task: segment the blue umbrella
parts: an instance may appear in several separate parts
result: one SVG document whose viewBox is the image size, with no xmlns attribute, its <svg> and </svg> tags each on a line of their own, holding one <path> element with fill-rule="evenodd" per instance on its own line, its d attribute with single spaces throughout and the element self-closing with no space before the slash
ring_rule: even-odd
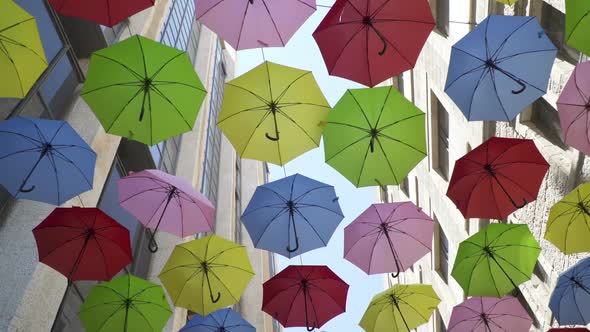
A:
<svg viewBox="0 0 590 332">
<path fill-rule="evenodd" d="M 581 260 L 575 265 L 561 274 L 558 280 L 549 302 L 550 309 L 560 325 L 586 325 L 590 323 L 590 257 Z"/>
<path fill-rule="evenodd" d="M 469 120 L 510 121 L 527 106 L 545 94 L 552 66 L 558 50 L 546 35 L 535 17 L 490 15 L 472 31 L 454 45 L 452 49 L 445 91 Z"/>
<path fill-rule="evenodd" d="M 178 332 L 256 332 L 255 328 L 244 319 L 237 313 L 229 308 L 225 308 L 216 311 L 204 317 L 197 314 Z"/>
<path fill-rule="evenodd" d="M 56 205 L 60 205 L 66 201 L 92 188 L 96 154 L 72 128 L 67 122 L 21 117 L 17 117 L 0 123 L 0 183 L 16 198 L 28 199 Z"/>
<path fill-rule="evenodd" d="M 290 176 L 258 187 L 241 218 L 253 241 L 256 248 L 268 250 L 290 258 L 326 245 L 340 222 L 344 218 L 333 187 L 298 174 Z"/>
</svg>

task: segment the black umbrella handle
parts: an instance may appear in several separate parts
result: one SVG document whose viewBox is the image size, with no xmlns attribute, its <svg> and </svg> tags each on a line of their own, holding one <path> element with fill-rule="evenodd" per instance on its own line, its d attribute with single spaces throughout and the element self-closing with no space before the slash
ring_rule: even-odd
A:
<svg viewBox="0 0 590 332">
<path fill-rule="evenodd" d="M 314 322 L 312 326 L 310 326 L 309 321 L 308 312 L 307 297 L 308 299 L 307 288 L 307 284 L 305 284 L 301 287 L 303 288 L 304 296 L 304 306 L 305 312 L 306 330 L 310 332 L 316 329 L 317 323 L 318 322 Z M 311 297 L 310 300 L 311 302 Z"/>
<path fill-rule="evenodd" d="M 288 246 L 287 245 L 286 250 L 290 253 L 292 253 L 298 250 L 299 248 L 299 241 L 296 227 L 296 223 L 295 223 L 293 211 L 290 211 L 289 214 L 289 220 L 292 222 L 293 226 L 294 233 L 295 239 L 295 248 L 291 248 L 289 243 Z"/>
<path fill-rule="evenodd" d="M 396 302 L 394 302 L 394 305 L 398 312 L 399 312 L 400 316 L 401 317 L 404 324 L 407 329 L 408 332 L 412 331 L 411 330 L 400 308 L 398 303 Z"/>
<path fill-rule="evenodd" d="M 39 157 L 25 178 L 19 188 L 19 192 L 26 193 L 32 192 L 36 187 L 37 186 L 33 185 L 32 186 L 28 188 L 24 188 L 31 176 L 38 166 L 41 161 L 47 154 L 51 148 L 50 144 L 46 144 L 41 152 L 40 156 Z"/>
<path fill-rule="evenodd" d="M 148 228 L 146 228 L 146 233 L 147 233 L 149 238 L 148 241 L 148 249 L 151 253 L 155 253 L 158 251 L 158 247 L 159 248 L 156 240 L 155 237 L 157 231 L 155 229 L 153 232 Z"/>
<path fill-rule="evenodd" d="M 526 87 L 526 85 L 522 82 L 519 80 L 515 80 L 515 82 L 521 87 L 517 90 L 512 90 L 511 92 L 516 95 L 521 93 L 525 91 Z"/>
<path fill-rule="evenodd" d="M 492 173 L 490 173 L 492 177 L 496 182 L 501 189 L 508 198 L 513 206 L 517 209 L 518 209 L 522 208 L 528 204 L 528 202 L 526 198 L 522 198 L 523 204 L 521 205 L 517 204 L 515 200 L 513 199 L 505 188 L 499 180 L 496 174 L 491 172 Z"/>
<path fill-rule="evenodd" d="M 273 141 L 278 141 L 280 137 L 279 138 L 279 134 L 280 133 L 276 132 L 276 137 L 273 137 L 271 136 L 267 133 L 265 133 L 265 137 L 270 140 Z"/>
<path fill-rule="evenodd" d="M 212 303 L 217 303 L 220 299 L 221 295 L 220 292 L 217 292 L 217 296 L 215 298 L 213 295 L 212 287 L 211 287 L 208 270 L 206 269 L 205 268 L 204 272 L 206 279 L 208 287 L 210 298 Z"/>
<path fill-rule="evenodd" d="M 383 231 L 386 237 L 391 251 L 393 256 L 397 271 L 395 273 L 391 273 L 392 278 L 397 278 L 401 272 L 401 268 L 397 254 L 395 250 L 388 232 L 384 227 Z"/>
<path fill-rule="evenodd" d="M 270 136 L 268 133 L 265 133 L 265 137 L 270 140 L 273 141 L 278 141 L 280 137 L 279 134 L 277 119 L 276 113 L 277 111 L 277 109 L 272 107 L 271 112 L 273 116 L 273 117 L 275 132 L 275 137 Z M 250 0 L 252 1 L 254 0 Z"/>
</svg>

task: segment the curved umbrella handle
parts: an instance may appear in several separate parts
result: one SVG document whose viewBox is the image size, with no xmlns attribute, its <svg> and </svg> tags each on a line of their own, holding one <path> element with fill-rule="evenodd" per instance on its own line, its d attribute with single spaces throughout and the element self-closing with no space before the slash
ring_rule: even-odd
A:
<svg viewBox="0 0 590 332">
<path fill-rule="evenodd" d="M 152 232 L 149 228 L 146 228 L 146 233 L 147 233 L 149 237 L 148 241 L 148 250 L 152 253 L 154 253 L 158 251 L 158 245 L 155 239 L 155 237 L 156 231 Z"/>
<path fill-rule="evenodd" d="M 517 90 L 512 90 L 511 92 L 516 95 L 521 93 L 525 91 L 526 87 L 526 85 L 519 80 L 515 80 L 515 82 L 521 87 Z"/>
<path fill-rule="evenodd" d="M 381 51 L 379 52 L 378 53 L 379 56 L 383 56 L 387 49 L 387 43 L 384 39 L 384 38 L 380 36 L 383 43 L 383 47 Z"/>
<path fill-rule="evenodd" d="M 25 184 L 24 182 L 20 187 L 19 190 L 19 192 L 26 193 L 33 192 L 31 191 L 35 190 L 36 186 L 34 185 L 29 188 L 26 189 L 24 188 Z"/>
<path fill-rule="evenodd" d="M 298 250 L 299 248 L 299 241 L 297 235 L 295 238 L 295 248 L 291 249 L 290 244 L 286 247 L 286 250 L 290 253 L 292 253 Z"/>
<path fill-rule="evenodd" d="M 221 294 L 219 293 L 221 292 L 217 292 L 217 296 L 218 297 L 214 298 L 212 293 L 210 293 L 210 298 L 213 303 L 217 303 L 220 299 Z"/>
<path fill-rule="evenodd" d="M 517 205 L 516 202 L 515 202 L 511 200 L 512 203 L 514 207 L 518 209 L 522 208 L 528 204 L 528 200 L 527 202 L 526 198 L 521 199 L 523 200 L 523 204 L 521 205 Z"/>
<path fill-rule="evenodd" d="M 307 327 L 306 325 L 306 330 L 310 332 L 315 330 L 315 328 L 316 330 L 315 325 L 317 325 L 314 321 L 314 325 L 311 327 L 310 328 L 306 322 Z"/>
<path fill-rule="evenodd" d="M 278 141 L 279 139 L 279 134 L 277 131 L 276 136 L 277 137 L 273 137 L 271 136 L 267 133 L 265 133 L 265 137 L 270 140 L 273 141 Z"/>
</svg>

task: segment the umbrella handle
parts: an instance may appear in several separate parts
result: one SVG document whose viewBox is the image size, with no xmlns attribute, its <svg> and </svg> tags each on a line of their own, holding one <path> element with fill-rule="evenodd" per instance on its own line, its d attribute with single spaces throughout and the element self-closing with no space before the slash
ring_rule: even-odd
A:
<svg viewBox="0 0 590 332">
<path fill-rule="evenodd" d="M 217 296 L 218 297 L 214 298 L 212 293 L 210 293 L 210 298 L 213 303 L 217 303 L 220 299 L 221 294 L 219 293 L 221 292 L 217 292 Z"/>
<path fill-rule="evenodd" d="M 519 94 L 525 91 L 526 87 L 526 85 L 519 80 L 514 81 L 520 86 L 520 89 L 516 90 L 511 90 L 512 94 Z"/>
<path fill-rule="evenodd" d="M 290 244 L 286 247 L 286 250 L 290 253 L 292 253 L 298 250 L 299 248 L 299 241 L 297 235 L 295 238 L 295 248 L 291 249 Z"/>
<path fill-rule="evenodd" d="M 311 327 L 307 326 L 306 325 L 306 330 L 310 332 L 315 330 L 315 325 L 317 325 L 314 321 L 314 326 Z"/>
<path fill-rule="evenodd" d="M 204 272 L 205 275 L 208 287 L 210 298 L 212 302 L 212 303 L 216 303 L 220 300 L 220 296 L 221 296 L 220 292 L 217 292 L 217 295 L 214 299 L 213 293 L 210 282 L 209 277 L 208 271 L 206 268 Z"/>
<path fill-rule="evenodd" d="M 148 235 L 149 236 L 148 249 L 151 253 L 154 253 L 158 251 L 158 245 L 155 239 L 155 234 L 156 234 L 155 230 L 153 233 L 149 228 L 146 228 L 146 232 Z"/>
<path fill-rule="evenodd" d="M 279 134 L 277 131 L 276 136 L 277 137 L 273 137 L 271 136 L 267 133 L 265 133 L 265 137 L 270 140 L 273 141 L 278 141 L 279 139 Z"/>
<path fill-rule="evenodd" d="M 521 205 L 517 205 L 516 202 L 515 202 L 511 200 L 514 207 L 518 209 L 522 208 L 528 204 L 528 200 L 527 202 L 526 198 L 521 199 L 523 200 L 523 204 Z"/>
<path fill-rule="evenodd" d="M 29 188 L 26 189 L 24 188 L 25 184 L 24 182 L 20 187 L 19 190 L 19 192 L 26 193 L 33 192 L 31 191 L 35 190 L 36 186 L 34 185 L 33 185 Z"/>
</svg>

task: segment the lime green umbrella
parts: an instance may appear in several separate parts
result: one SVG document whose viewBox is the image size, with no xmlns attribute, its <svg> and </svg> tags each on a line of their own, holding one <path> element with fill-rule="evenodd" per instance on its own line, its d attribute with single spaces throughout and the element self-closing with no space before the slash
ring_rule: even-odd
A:
<svg viewBox="0 0 590 332">
<path fill-rule="evenodd" d="M 590 2 L 582 0 L 566 0 L 566 9 L 565 40 L 566 44 L 579 50 L 587 55 L 590 55 L 590 19 L 589 15 L 590 9 Z"/>
<path fill-rule="evenodd" d="M 402 284 L 397 284 L 387 290 L 374 296 L 361 320 L 359 324 L 366 332 L 388 332 L 409 331 L 423 324 L 427 323 L 433 312 L 441 301 L 433 289 L 431 285 L 419 284 L 404 285 Z"/>
<path fill-rule="evenodd" d="M 203 238 L 185 243 L 176 246 L 166 264 L 160 273 L 159 277 L 175 305 L 186 308 L 201 315 L 205 316 L 214 311 L 229 306 L 238 302 L 243 292 L 254 274 L 245 247 L 219 237 L 215 235 L 210 235 Z"/>
<path fill-rule="evenodd" d="M 158 285 L 128 274 L 108 282 L 95 285 L 80 308 L 80 318 L 87 332 L 100 331 L 162 331 L 172 313 L 162 287 Z"/>
<path fill-rule="evenodd" d="M 309 150 L 319 146 L 322 130 L 320 123 L 326 120 L 330 110 L 330 106 L 318 86 L 311 72 L 280 65 L 266 61 L 255 68 L 226 84 L 224 98 L 217 124 L 241 156 L 245 158 L 254 159 L 282 165 Z"/>
<path fill-rule="evenodd" d="M 129 138 L 149 145 L 153 145 L 173 136 L 189 131 L 193 128 L 198 113 L 206 92 L 193 67 L 186 53 L 140 36 L 134 36 L 126 40 L 107 48 L 97 51 L 92 55 L 85 85 L 82 91 L 82 96 L 94 112 L 107 132 Z"/>
<path fill-rule="evenodd" d="M 0 0 L 0 73 L 2 73 L 0 81 L 0 98 L 22 98 L 27 94 L 31 87 L 47 67 L 47 62 L 41 42 L 35 19 L 33 17 L 11 0 Z"/>
<path fill-rule="evenodd" d="M 497 1 L 504 4 L 508 5 L 512 5 L 516 3 L 518 1 L 516 0 L 495 0 Z"/>
<path fill-rule="evenodd" d="M 336 169 L 357 187 L 380 185 L 398 185 L 407 175 L 426 155 L 425 114 L 416 107 L 394 88 L 390 86 L 385 87 L 348 90 L 330 113 L 329 119 L 324 132 L 324 145 L 326 162 Z"/>
<path fill-rule="evenodd" d="M 539 245 L 532 235 L 527 225 L 503 224 L 490 224 L 489 226 L 460 243 L 452 272 L 454 278 L 464 290 L 467 296 L 478 296 L 501 297 L 509 293 L 523 283 L 529 280 L 534 268 L 541 250 Z"/>
</svg>

